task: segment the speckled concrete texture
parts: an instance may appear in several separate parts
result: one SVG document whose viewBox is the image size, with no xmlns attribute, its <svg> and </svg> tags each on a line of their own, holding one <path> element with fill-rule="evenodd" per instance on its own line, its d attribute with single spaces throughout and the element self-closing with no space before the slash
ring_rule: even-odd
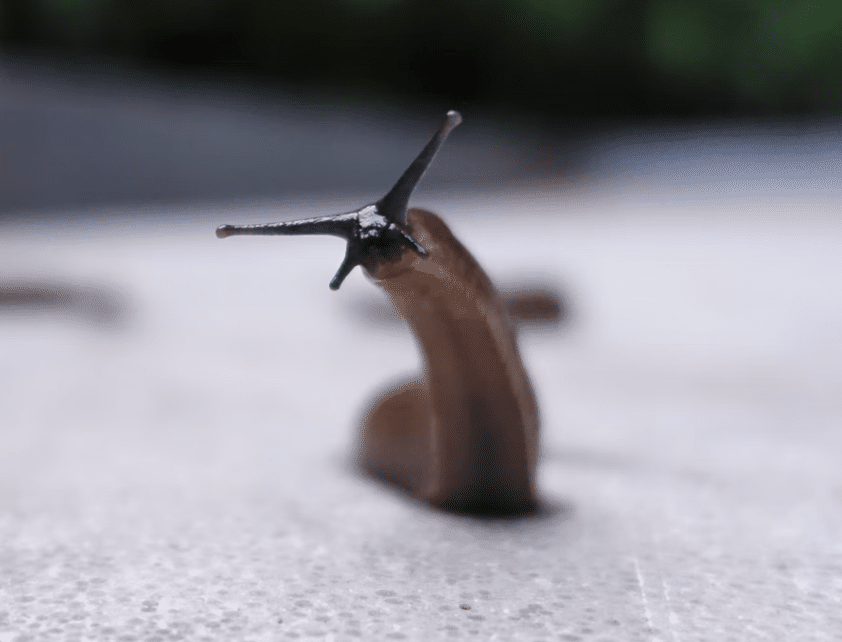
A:
<svg viewBox="0 0 842 642">
<path fill-rule="evenodd" d="M 352 462 L 357 425 L 367 402 L 392 379 L 418 369 L 418 355 L 410 334 L 385 316 L 377 290 L 356 271 L 337 294 L 326 287 L 342 256 L 342 241 L 327 238 L 215 239 L 214 226 L 339 211 L 360 203 L 330 202 L 197 211 L 171 232 L 161 227 L 167 211 L 147 218 L 126 211 L 118 223 L 5 225 L 0 236 L 1 280 L 98 293 L 72 305 L 0 306 L 0 641 L 307 640 L 831 640 L 842 640 L 842 400 L 842 297 L 842 225 L 836 188 L 820 196 L 770 197 L 754 192 L 683 197 L 677 192 L 598 190 L 414 201 L 440 211 L 499 283 L 556 283 L 572 308 L 568 326 L 524 332 L 522 346 L 543 410 L 542 514 L 517 520 L 487 520 L 436 512 L 358 474 Z M 90 306 L 118 311 L 104 317 Z"/>
</svg>

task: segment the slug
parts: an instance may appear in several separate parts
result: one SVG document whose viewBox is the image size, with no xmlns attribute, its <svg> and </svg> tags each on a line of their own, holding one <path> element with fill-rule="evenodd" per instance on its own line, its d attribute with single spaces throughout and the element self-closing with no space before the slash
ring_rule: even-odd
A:
<svg viewBox="0 0 842 642">
<path fill-rule="evenodd" d="M 282 223 L 240 226 L 223 224 L 216 231 L 218 238 L 242 234 L 272 235 L 327 234 L 339 236 L 348 241 L 345 257 L 329 286 L 335 290 L 357 264 L 383 289 L 414 332 L 424 356 L 423 376 L 382 394 L 368 412 L 362 428 L 360 455 L 361 466 L 374 476 L 403 488 L 412 496 L 448 511 L 477 514 L 525 514 L 537 509 L 538 411 L 535 396 L 518 350 L 515 327 L 504 300 L 475 259 L 435 213 L 407 207 L 411 193 L 450 132 L 461 122 L 461 115 L 451 110 L 434 136 L 383 199 L 348 213 Z"/>
</svg>

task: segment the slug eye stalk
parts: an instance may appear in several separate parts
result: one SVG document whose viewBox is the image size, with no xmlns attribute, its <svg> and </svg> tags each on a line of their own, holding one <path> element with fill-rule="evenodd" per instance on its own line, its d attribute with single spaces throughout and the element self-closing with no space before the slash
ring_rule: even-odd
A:
<svg viewBox="0 0 842 642">
<path fill-rule="evenodd" d="M 330 288 L 336 291 L 356 265 L 372 267 L 382 261 L 395 261 L 407 247 L 426 257 L 426 251 L 412 236 L 406 222 L 406 214 L 409 198 L 438 151 L 452 130 L 461 123 L 461 115 L 455 111 L 449 111 L 443 123 L 425 147 L 388 193 L 377 202 L 347 213 L 280 223 L 249 225 L 223 225 L 216 229 L 217 237 L 222 238 L 234 235 L 295 235 L 324 234 L 342 237 L 347 241 L 346 255 L 337 272 L 330 283 Z"/>
</svg>

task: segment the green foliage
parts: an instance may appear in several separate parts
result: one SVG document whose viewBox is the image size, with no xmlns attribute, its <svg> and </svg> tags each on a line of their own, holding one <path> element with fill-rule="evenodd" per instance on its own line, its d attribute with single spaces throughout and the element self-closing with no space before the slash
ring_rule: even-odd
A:
<svg viewBox="0 0 842 642">
<path fill-rule="evenodd" d="M 782 20 L 788 35 L 795 40 L 808 38 L 815 35 L 832 31 L 842 20 L 842 3 L 837 1 L 815 0 L 800 0 L 788 4 L 782 14 Z"/>
<path fill-rule="evenodd" d="M 420 96 L 457 104 L 471 101 L 543 109 L 556 114 L 603 115 L 685 115 L 707 113 L 842 113 L 842 0 L 143 0 L 3 0 L 0 31 L 7 45 L 48 47 L 54 50 L 127 56 L 160 64 L 258 74 L 293 82 Z"/>
<path fill-rule="evenodd" d="M 604 1 L 576 0 L 522 0 L 522 16 L 531 18 L 534 24 L 543 24 L 542 32 L 554 39 L 566 39 L 570 38 L 579 39 L 591 33 L 597 21 L 604 15 L 606 7 L 609 3 Z"/>
<path fill-rule="evenodd" d="M 839 25 L 842 20 L 842 3 L 798 0 L 785 2 L 773 2 L 754 0 L 711 0 L 704 2 L 689 0 L 656 0 L 650 4 L 648 50 L 651 64 L 663 80 L 678 88 L 738 102 L 748 107 L 784 110 L 839 109 L 838 88 L 842 72 L 842 57 L 835 57 L 840 41 Z"/>
</svg>

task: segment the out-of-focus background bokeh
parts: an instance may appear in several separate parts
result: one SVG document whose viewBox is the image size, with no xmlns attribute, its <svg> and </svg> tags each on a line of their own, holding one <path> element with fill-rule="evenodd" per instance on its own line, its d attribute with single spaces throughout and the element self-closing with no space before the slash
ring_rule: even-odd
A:
<svg viewBox="0 0 842 642">
<path fill-rule="evenodd" d="M 62 58 L 106 57 L 159 68 L 287 84 L 305 90 L 417 101 L 427 104 L 482 105 L 524 113 L 541 113 L 552 123 L 564 118 L 664 117 L 838 113 L 842 102 L 842 6 L 820 0 L 630 0 L 425 0 L 208 0 L 151 1 L 140 5 L 119 0 L 4 0 L 1 28 L 5 47 L 40 50 Z"/>
<path fill-rule="evenodd" d="M 0 213 L 105 204 L 270 198 L 297 193 L 377 189 L 395 173 L 393 152 L 403 159 L 431 119 L 449 108 L 462 109 L 472 126 L 456 138 L 466 145 L 431 182 L 479 186 L 533 183 L 609 170 L 602 162 L 603 134 L 644 130 L 668 144 L 677 136 L 706 138 L 712 125 L 730 138 L 746 133 L 748 146 L 767 147 L 819 120 L 821 132 L 809 132 L 807 145 L 836 132 L 842 104 L 842 4 L 819 0 L 589 0 L 317 0 L 225 0 L 128 3 L 118 0 L 4 0 L 0 17 L 0 65 L 3 81 L 0 130 Z"/>
<path fill-rule="evenodd" d="M 0 640 L 560 640 L 838 640 L 842 625 L 842 206 L 842 4 L 837 0 L 146 0 L 0 0 Z M 358 424 L 378 389 L 422 368 L 414 340 L 358 268 L 335 294 L 326 287 L 342 257 L 342 242 L 332 238 L 214 238 L 220 223 L 254 223 L 348 211 L 383 196 L 452 107 L 464 116 L 411 200 L 440 213 L 502 288 L 557 292 L 565 315 L 555 324 L 523 328 L 519 343 L 542 409 L 541 514 L 523 520 L 484 520 L 433 511 L 362 476 L 352 465 Z"/>
</svg>

